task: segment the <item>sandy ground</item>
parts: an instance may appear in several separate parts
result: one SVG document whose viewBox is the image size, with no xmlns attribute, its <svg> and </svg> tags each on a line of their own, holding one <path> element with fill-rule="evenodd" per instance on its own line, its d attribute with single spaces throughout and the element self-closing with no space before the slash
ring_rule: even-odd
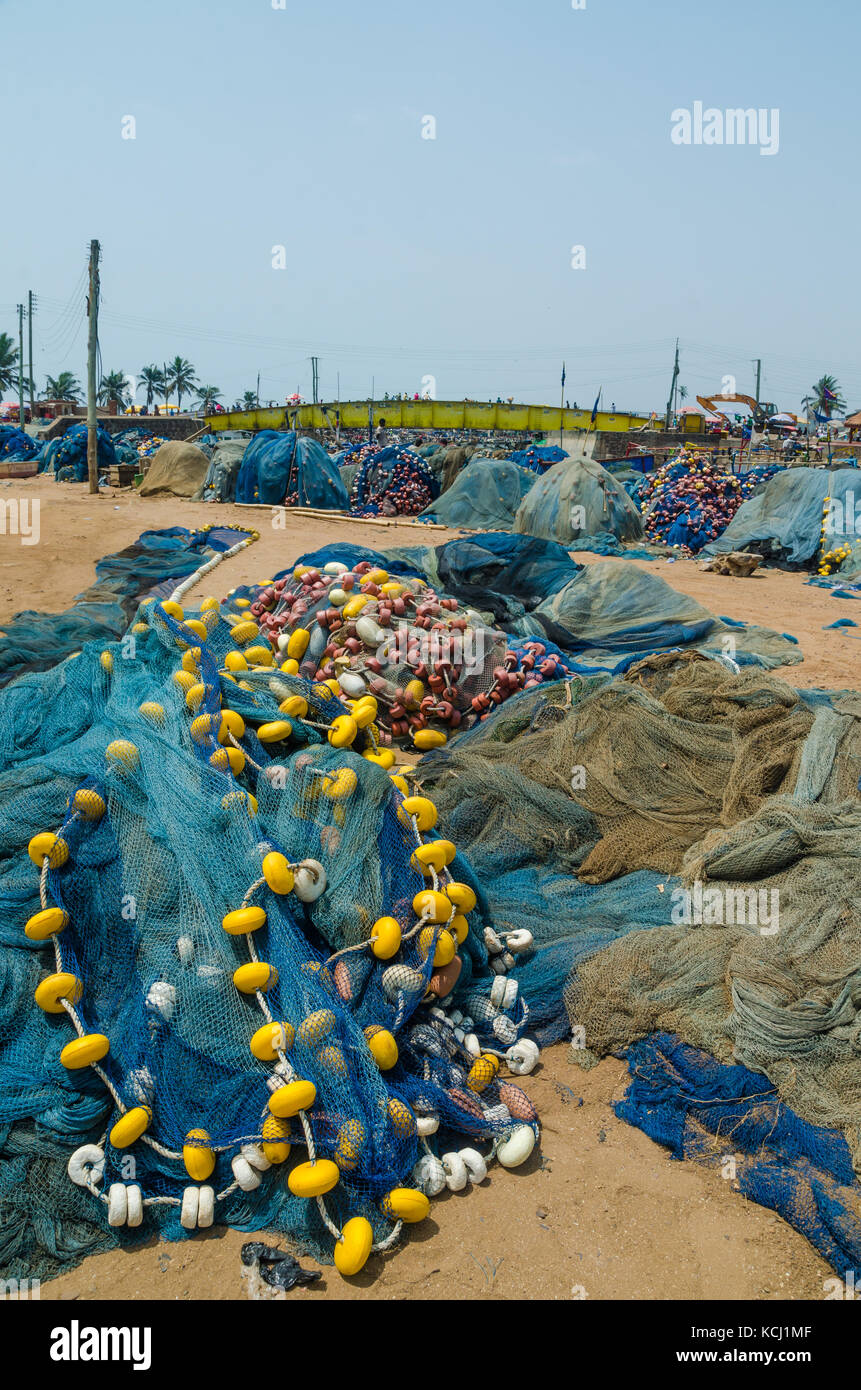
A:
<svg viewBox="0 0 861 1390">
<path fill-rule="evenodd" d="M 586 1074 L 571 1063 L 566 1045 L 549 1049 L 526 1085 L 542 1119 L 542 1151 L 515 1173 L 495 1167 L 481 1188 L 435 1199 L 429 1220 L 411 1230 L 403 1247 L 385 1259 L 374 1257 L 357 1279 L 347 1282 L 327 1266 L 318 1284 L 286 1294 L 288 1299 L 572 1299 L 822 1299 L 831 1270 L 802 1238 L 773 1213 L 747 1202 L 718 1174 L 676 1162 L 641 1133 L 617 1120 L 611 1104 L 625 1092 L 626 1067 L 611 1059 Z M 259 528 L 262 539 L 217 570 L 205 592 L 221 597 L 232 585 L 267 580 L 301 552 L 340 538 L 375 547 L 440 542 L 455 532 L 291 518 L 284 529 L 272 529 L 267 511 L 140 497 L 126 492 L 92 498 L 76 485 L 35 480 L 13 483 L 14 496 L 41 499 L 39 545 L 25 546 L 16 537 L 0 536 L 0 624 L 23 607 L 61 612 L 94 579 L 94 561 L 133 542 L 142 530 L 173 525 L 236 524 Z M 693 561 L 638 563 L 717 613 L 789 632 L 800 640 L 805 663 L 780 672 L 796 686 L 857 686 L 858 648 L 844 630 L 822 631 L 826 624 L 854 613 L 854 607 L 804 584 L 804 576 L 769 571 L 745 581 L 703 573 Z M 256 1296 L 238 1255 L 248 1235 L 218 1230 L 181 1244 L 153 1243 L 134 1253 L 116 1251 L 93 1258 L 43 1288 L 42 1299 L 226 1299 Z M 583 564 L 598 557 L 578 553 Z"/>
</svg>

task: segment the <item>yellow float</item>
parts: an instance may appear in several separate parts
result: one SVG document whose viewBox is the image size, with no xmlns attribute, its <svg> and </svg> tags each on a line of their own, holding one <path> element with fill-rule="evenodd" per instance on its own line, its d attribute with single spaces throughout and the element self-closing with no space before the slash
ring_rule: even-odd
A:
<svg viewBox="0 0 861 1390">
<path fill-rule="evenodd" d="M 69 1070 L 77 1070 L 100 1061 L 106 1056 L 110 1049 L 109 1039 L 103 1034 L 95 1033 L 78 1037 L 64 1047 L 60 1054 L 60 1063 Z"/>
<path fill-rule="evenodd" d="M 448 930 L 440 930 L 437 940 L 432 963 L 435 968 L 441 968 L 451 963 L 456 952 L 456 942 Z M 419 936 L 419 949 L 424 959 L 426 959 L 434 944 L 435 927 L 429 926 L 423 929 Z"/>
<path fill-rule="evenodd" d="M 281 1164 L 289 1157 L 291 1146 L 289 1139 L 291 1132 L 289 1122 L 271 1114 L 266 1117 L 262 1128 L 263 1148 L 264 1155 L 271 1164 Z"/>
<path fill-rule="evenodd" d="M 125 1148 L 134 1143 L 146 1130 L 152 1122 L 152 1110 L 146 1106 L 138 1106 L 129 1110 L 112 1126 L 109 1136 L 111 1144 L 116 1148 Z"/>
<path fill-rule="evenodd" d="M 205 1182 L 211 1175 L 215 1167 L 216 1157 L 210 1146 L 211 1142 L 209 1134 L 204 1129 L 196 1129 L 188 1132 L 182 1152 L 184 1164 L 189 1175 L 194 1181 Z"/>
<path fill-rule="evenodd" d="M 131 771 L 136 769 L 140 762 L 140 754 L 137 746 L 127 740 L 116 740 L 109 744 L 105 751 L 106 760 L 116 768 Z"/>
<path fill-rule="evenodd" d="M 35 991 L 34 997 L 37 1004 L 43 1011 L 56 1014 L 64 1012 L 64 1001 L 74 1004 L 80 1001 L 83 994 L 83 985 L 81 979 L 69 972 L 57 972 L 48 976 L 40 982 Z"/>
<path fill-rule="evenodd" d="M 263 926 L 266 921 L 266 913 L 264 909 L 258 906 L 251 906 L 232 911 L 224 916 L 222 923 L 224 930 L 230 935 L 238 936 L 254 931 Z"/>
<path fill-rule="evenodd" d="M 263 1061 L 274 1061 L 281 1051 L 286 1051 L 292 1047 L 295 1039 L 295 1031 L 290 1023 L 285 1021 L 267 1023 L 259 1028 L 253 1035 L 250 1041 L 250 1050 L 255 1057 Z"/>
<path fill-rule="evenodd" d="M 284 741 L 290 738 L 293 732 L 293 726 L 287 719 L 265 723 L 257 728 L 257 736 L 261 743 L 266 744 Z"/>
<path fill-rule="evenodd" d="M 278 984 L 278 972 L 274 967 L 265 962 L 250 962 L 234 970 L 233 983 L 239 991 L 245 994 L 252 994 L 259 990 L 264 992 Z"/>
<path fill-rule="evenodd" d="M 437 808 L 429 799 L 421 796 L 409 796 L 404 799 L 398 808 L 398 816 L 403 824 L 410 826 L 414 818 L 420 832 L 424 834 L 435 827 L 438 817 Z"/>
<path fill-rule="evenodd" d="M 406 1188 L 396 1188 L 389 1192 L 383 1199 L 380 1205 L 384 1215 L 391 1219 L 397 1219 L 409 1224 L 414 1224 L 426 1219 L 431 1206 L 428 1197 L 418 1190 Z"/>
<path fill-rule="evenodd" d="M 334 1160 L 340 1169 L 347 1172 L 353 1171 L 357 1167 L 367 1141 L 367 1132 L 365 1126 L 359 1121 L 354 1119 L 346 1122 L 341 1127 L 338 1133 L 338 1141 L 334 1156 Z"/>
<path fill-rule="evenodd" d="M 326 796 L 334 800 L 344 799 L 354 793 L 358 785 L 358 778 L 356 772 L 351 768 L 342 768 L 327 778 L 323 784 L 323 791 Z"/>
<path fill-rule="evenodd" d="M 291 892 L 294 886 L 295 876 L 285 856 L 277 852 L 273 851 L 266 854 L 262 863 L 262 873 L 267 884 L 272 891 L 280 895 L 285 895 Z"/>
<path fill-rule="evenodd" d="M 52 907 L 43 910 L 30 917 L 24 926 L 25 934 L 30 940 L 43 941 L 60 932 L 69 924 L 69 914 L 61 908 Z"/>
<path fill-rule="evenodd" d="M 307 1047 L 316 1045 L 334 1029 L 337 1021 L 334 1012 L 328 1009 L 322 1009 L 311 1014 L 299 1025 L 296 1036 L 297 1042 Z"/>
<path fill-rule="evenodd" d="M 358 732 L 358 727 L 351 715 L 343 715 L 335 718 L 328 731 L 328 741 L 333 747 L 341 748 L 350 746 L 356 739 Z"/>
<path fill-rule="evenodd" d="M 378 1025 L 369 1025 L 363 1031 L 370 1050 L 381 1071 L 391 1070 L 397 1063 L 399 1054 L 396 1040 L 390 1031 L 385 1029 Z"/>
<path fill-rule="evenodd" d="M 224 708 L 221 712 L 221 720 L 217 739 L 223 744 L 227 744 L 229 735 L 238 740 L 244 736 L 246 726 L 243 718 L 235 711 Z"/>
<path fill-rule="evenodd" d="M 60 867 L 67 862 L 69 854 L 68 845 L 56 834 L 52 832 L 42 832 L 33 837 L 28 844 L 28 854 L 35 865 L 41 870 L 43 866 L 43 862 L 47 857 L 50 868 L 55 869 Z"/>
<path fill-rule="evenodd" d="M 298 661 L 304 656 L 310 641 L 310 631 L 302 628 L 297 628 L 289 635 L 286 651 L 287 658 Z"/>
<path fill-rule="evenodd" d="M 324 1195 L 336 1186 L 340 1178 L 340 1171 L 335 1163 L 326 1159 L 318 1159 L 313 1162 L 306 1162 L 299 1165 L 288 1174 L 288 1187 L 295 1196 L 306 1198 L 313 1198 Z"/>
<path fill-rule="evenodd" d="M 453 881 L 445 885 L 445 894 L 454 905 L 464 913 L 468 913 L 474 909 L 477 901 L 476 894 L 468 885 Z"/>
<path fill-rule="evenodd" d="M 218 770 L 224 772 L 230 769 L 234 776 L 239 776 L 245 767 L 246 755 L 242 750 L 232 747 L 217 749 L 209 758 L 210 764 Z"/>
<path fill-rule="evenodd" d="M 365 1217 L 354 1217 L 347 1222 L 341 1232 L 341 1239 L 335 1243 L 334 1260 L 337 1269 L 345 1277 L 352 1277 L 359 1273 L 366 1263 L 371 1253 L 373 1242 L 373 1229 Z"/>
<path fill-rule="evenodd" d="M 418 917 L 426 916 L 427 920 L 436 923 L 447 923 L 452 915 L 452 904 L 444 893 L 430 889 L 419 890 L 413 900 L 413 909 Z"/>
<path fill-rule="evenodd" d="M 268 1102 L 270 1111 L 275 1116 L 282 1119 L 290 1118 L 312 1107 L 316 1099 L 316 1088 L 312 1082 L 302 1079 L 297 1079 L 286 1084 L 271 1094 Z"/>
<path fill-rule="evenodd" d="M 373 953 L 378 959 L 385 960 L 391 959 L 397 952 L 401 946 L 402 933 L 400 925 L 394 917 L 384 917 L 377 920 L 372 929 L 370 938 Z"/>
</svg>

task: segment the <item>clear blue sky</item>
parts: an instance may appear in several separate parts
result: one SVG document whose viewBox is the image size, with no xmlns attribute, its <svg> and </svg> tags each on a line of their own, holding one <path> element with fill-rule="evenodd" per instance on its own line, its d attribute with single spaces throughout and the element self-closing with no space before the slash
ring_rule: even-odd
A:
<svg viewBox="0 0 861 1390">
<path fill-rule="evenodd" d="M 681 381 L 691 393 L 717 391 L 727 374 L 752 391 L 755 355 L 764 358 L 762 395 L 791 410 L 823 370 L 836 373 L 850 407 L 861 408 L 861 346 L 857 345 L 859 7 L 856 0 L 726 0 L 718 7 L 685 0 L 590 0 L 578 11 L 566 0 L 288 0 L 281 11 L 268 0 L 84 0 L 84 4 L 0 0 L 2 154 L 0 330 L 17 334 L 16 302 L 37 291 L 35 376 L 69 370 L 84 379 L 86 342 L 79 291 L 90 237 L 103 242 L 103 367 L 128 371 L 181 353 L 230 400 L 261 378 L 261 397 L 281 400 L 296 387 L 310 395 L 310 354 L 319 354 L 321 395 L 345 398 L 419 389 L 424 375 L 435 376 L 437 397 L 558 402 L 561 359 L 568 360 L 568 400 L 591 403 L 599 387 L 620 408 L 662 408 L 667 397 L 675 336 L 681 338 Z M 779 152 L 766 157 L 755 147 L 673 144 L 670 113 L 698 101 L 707 107 L 780 109 Z M 571 270 L 571 246 L 586 246 L 586 270 Z M 272 246 L 286 246 L 287 270 L 272 270 Z M 436 119 L 437 139 L 420 138 L 425 115 Z M 121 139 L 122 119 L 135 117 L 136 139 Z"/>
</svg>

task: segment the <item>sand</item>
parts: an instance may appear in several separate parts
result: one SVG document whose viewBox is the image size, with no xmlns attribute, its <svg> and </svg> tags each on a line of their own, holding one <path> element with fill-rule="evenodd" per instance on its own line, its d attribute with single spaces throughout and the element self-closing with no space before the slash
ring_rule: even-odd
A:
<svg viewBox="0 0 861 1390">
<path fill-rule="evenodd" d="M 359 1277 L 348 1282 L 324 1265 L 319 1283 L 278 1297 L 301 1300 L 338 1299 L 763 1299 L 821 1300 L 832 1271 L 803 1238 L 773 1213 L 750 1203 L 716 1173 L 673 1161 L 662 1148 L 616 1118 L 611 1104 L 625 1092 L 627 1068 L 612 1058 L 585 1074 L 571 1062 L 566 1044 L 548 1049 L 525 1085 L 542 1118 L 542 1149 L 515 1173 L 494 1166 L 482 1187 L 434 1199 L 429 1220 L 410 1231 L 403 1246 L 385 1258 L 373 1257 Z M 40 542 L 30 547 L 7 535 L 0 540 L 0 625 L 22 607 L 61 612 L 93 579 L 96 560 L 135 541 L 142 530 L 178 525 L 235 524 L 258 528 L 261 540 L 221 567 L 198 596 L 223 594 L 236 583 L 265 581 L 302 552 L 336 539 L 374 546 L 438 543 L 458 533 L 423 528 L 288 518 L 286 527 L 273 530 L 268 510 L 199 504 L 168 498 L 143 499 L 127 491 L 92 498 L 81 486 L 38 479 L 13 484 L 15 496 L 40 499 Z M 769 571 L 745 580 L 704 573 L 693 560 L 635 562 L 719 614 L 786 631 L 799 639 L 805 662 L 778 672 L 796 686 L 840 688 L 857 685 L 858 649 L 847 630 L 822 628 L 855 609 L 804 583 L 805 576 Z M 249 1235 L 218 1228 L 181 1244 L 152 1242 L 134 1253 L 116 1250 L 93 1258 L 42 1288 L 42 1299 L 227 1299 L 257 1296 L 260 1288 L 244 1274 L 238 1253 Z M 598 557 L 576 553 L 577 561 L 593 564 Z"/>
</svg>

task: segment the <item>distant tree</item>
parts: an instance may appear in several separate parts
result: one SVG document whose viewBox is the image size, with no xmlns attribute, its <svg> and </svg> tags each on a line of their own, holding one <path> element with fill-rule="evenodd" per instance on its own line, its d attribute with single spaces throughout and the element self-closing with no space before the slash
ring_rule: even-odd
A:
<svg viewBox="0 0 861 1390">
<path fill-rule="evenodd" d="M 686 386 L 683 385 L 679 387 L 678 393 L 680 400 L 684 401 L 687 397 L 689 393 Z"/>
<path fill-rule="evenodd" d="M 48 399 L 77 401 L 83 393 L 81 385 L 71 372 L 62 372 L 56 379 L 49 375 L 46 379 L 46 395 Z"/>
<path fill-rule="evenodd" d="M 219 399 L 221 395 L 220 389 L 215 386 L 209 385 L 203 385 L 198 388 L 197 399 L 199 405 L 204 412 L 211 412 L 213 406 Z"/>
<path fill-rule="evenodd" d="M 256 408 L 257 402 L 256 392 L 252 391 L 246 391 L 243 396 L 240 408 L 244 410 L 252 410 Z"/>
<path fill-rule="evenodd" d="M 824 374 L 813 386 L 810 393 L 802 399 L 802 405 L 808 410 L 831 417 L 832 413 L 838 413 L 845 412 L 846 404 L 835 377 L 830 374 Z"/>
<path fill-rule="evenodd" d="M 142 368 L 140 374 L 140 381 L 146 388 L 146 404 L 147 414 L 151 413 L 154 397 L 163 394 L 164 380 L 164 371 L 153 363 Z"/>
<path fill-rule="evenodd" d="M 0 393 L 12 388 L 18 388 L 18 372 L 17 368 L 18 352 L 10 335 L 0 332 Z"/>
<path fill-rule="evenodd" d="M 166 370 L 167 380 L 165 384 L 169 391 L 176 390 L 178 407 L 181 411 L 182 399 L 183 395 L 189 396 L 197 385 L 196 373 L 191 362 L 177 355 L 167 366 Z"/>
<path fill-rule="evenodd" d="M 123 371 L 115 370 L 103 376 L 98 389 L 98 399 L 100 403 L 107 404 L 114 402 L 123 407 L 129 404 L 130 398 L 127 376 Z"/>
</svg>

